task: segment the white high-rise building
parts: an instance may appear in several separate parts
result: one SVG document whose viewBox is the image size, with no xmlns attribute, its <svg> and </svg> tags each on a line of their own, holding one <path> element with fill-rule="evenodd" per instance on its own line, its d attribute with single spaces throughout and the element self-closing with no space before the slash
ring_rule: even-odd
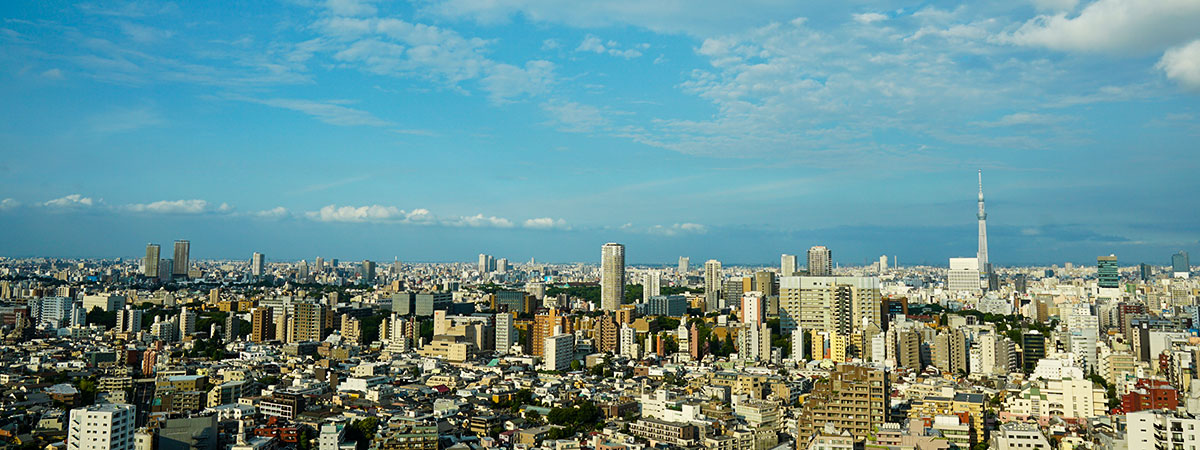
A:
<svg viewBox="0 0 1200 450">
<path fill-rule="evenodd" d="M 509 262 L 507 258 L 500 258 L 496 260 L 496 272 L 502 274 L 506 274 L 509 269 Z"/>
<path fill-rule="evenodd" d="M 575 346 L 575 335 L 567 333 L 562 333 L 561 327 L 556 327 L 556 335 L 545 338 L 544 347 L 544 370 L 565 371 L 569 369 L 574 356 Z"/>
<path fill-rule="evenodd" d="M 72 409 L 69 418 L 67 446 L 67 450 L 134 450 L 135 412 L 134 406 L 126 404 L 98 404 L 87 407 Z"/>
<path fill-rule="evenodd" d="M 678 271 L 680 275 L 686 274 L 690 268 L 690 258 L 685 256 L 680 256 L 678 262 Z"/>
<path fill-rule="evenodd" d="M 135 333 L 141 330 L 143 311 L 135 309 L 128 305 L 124 309 L 117 311 L 116 324 L 116 331 L 119 333 Z"/>
<path fill-rule="evenodd" d="M 803 360 L 804 358 L 806 345 L 805 332 L 803 328 L 798 327 L 791 333 L 791 351 L 790 358 L 794 360 Z"/>
<path fill-rule="evenodd" d="M 187 336 L 190 336 L 196 332 L 197 313 L 196 313 L 185 308 L 183 308 L 179 315 L 179 322 L 178 320 L 180 335 L 180 340 Z"/>
<path fill-rule="evenodd" d="M 831 251 L 824 246 L 813 246 L 808 250 L 807 257 L 807 267 L 808 275 L 813 276 L 832 276 L 832 260 Z"/>
<path fill-rule="evenodd" d="M 251 275 L 257 277 L 263 276 L 265 269 L 265 257 L 262 253 L 254 252 L 251 259 Z"/>
<path fill-rule="evenodd" d="M 796 272 L 797 264 L 797 256 L 792 254 L 781 254 L 781 276 L 792 276 Z"/>
<path fill-rule="evenodd" d="M 656 270 L 648 270 L 643 276 L 643 297 L 642 302 L 648 302 L 651 297 L 662 295 L 661 294 L 661 274 Z"/>
<path fill-rule="evenodd" d="M 618 243 L 607 243 L 602 246 L 601 277 L 601 309 L 608 311 L 616 311 L 622 303 L 624 298 L 625 278 L 625 246 Z"/>
<path fill-rule="evenodd" d="M 512 314 L 505 312 L 496 314 L 495 321 L 495 351 L 501 355 L 509 353 L 517 336 L 516 328 L 514 328 Z"/>
<path fill-rule="evenodd" d="M 626 324 L 622 324 L 622 327 L 619 332 L 620 350 L 621 355 L 634 359 L 639 359 L 641 355 L 638 347 L 636 330 L 630 327 Z"/>
<path fill-rule="evenodd" d="M 767 324 L 763 323 L 761 324 L 747 324 L 746 328 L 742 329 L 738 335 L 738 351 L 741 359 L 749 361 L 769 361 L 771 356 L 770 336 L 771 332 Z"/>
<path fill-rule="evenodd" d="M 706 306 L 707 312 L 713 312 L 720 309 L 720 303 L 719 303 L 723 280 L 721 270 L 721 263 L 713 258 L 705 262 L 705 286 Z"/>
<path fill-rule="evenodd" d="M 766 300 L 761 291 L 751 291 L 743 294 L 741 302 L 742 323 L 757 325 L 764 323 L 766 315 Z"/>
<path fill-rule="evenodd" d="M 888 255 L 881 255 L 879 258 L 879 264 L 878 262 L 879 270 L 880 274 L 886 273 L 888 269 Z"/>
<path fill-rule="evenodd" d="M 952 292 L 978 292 L 981 290 L 980 281 L 980 272 L 977 258 L 950 258 L 949 262 L 950 268 L 947 274 L 947 289 Z"/>
</svg>

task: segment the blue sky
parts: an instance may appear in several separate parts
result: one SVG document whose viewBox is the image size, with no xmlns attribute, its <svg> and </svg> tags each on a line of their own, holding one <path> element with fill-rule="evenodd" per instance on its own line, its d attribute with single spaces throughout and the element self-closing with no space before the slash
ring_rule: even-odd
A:
<svg viewBox="0 0 1200 450">
<path fill-rule="evenodd" d="M 481 251 L 518 260 L 595 261 L 602 242 L 625 242 L 629 262 L 673 262 L 678 255 L 745 263 L 778 262 L 778 255 L 826 244 L 842 264 L 857 264 L 887 252 L 904 263 L 937 262 L 974 253 L 975 170 L 985 170 L 992 261 L 1004 264 L 1094 261 L 1095 255 L 1115 253 L 1125 262 L 1167 263 L 1174 250 L 1198 251 L 1200 124 L 1200 0 L 1040 0 L 991 3 L 908 2 L 678 1 L 425 0 L 406 2 L 288 0 L 280 2 L 5 2 L 0 7 L 0 212 L 0 255 L 138 256 L 144 243 L 189 238 L 197 258 L 240 258 L 258 250 L 275 259 L 330 257 L 427 261 L 470 260 Z"/>
</svg>

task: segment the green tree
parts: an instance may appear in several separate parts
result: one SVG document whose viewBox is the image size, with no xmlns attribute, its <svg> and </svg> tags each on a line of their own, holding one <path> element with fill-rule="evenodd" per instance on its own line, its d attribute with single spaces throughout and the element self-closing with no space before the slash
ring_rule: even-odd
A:
<svg viewBox="0 0 1200 450">
<path fill-rule="evenodd" d="M 579 371 L 582 367 L 582 365 L 579 360 L 572 360 L 570 364 L 570 370 L 573 371 Z"/>
</svg>

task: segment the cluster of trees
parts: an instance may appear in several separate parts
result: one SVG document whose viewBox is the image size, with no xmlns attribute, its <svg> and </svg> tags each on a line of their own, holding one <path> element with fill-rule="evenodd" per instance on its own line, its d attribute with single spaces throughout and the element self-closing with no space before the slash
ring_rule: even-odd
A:
<svg viewBox="0 0 1200 450">
<path fill-rule="evenodd" d="M 531 390 L 526 389 L 522 389 L 506 400 L 493 403 L 493 407 L 499 409 L 507 409 L 514 413 L 518 411 L 521 406 L 531 403 L 533 399 L 533 394 Z"/>
<path fill-rule="evenodd" d="M 553 408 L 546 416 L 547 423 L 561 427 L 548 432 L 549 439 L 561 439 L 571 437 L 577 433 L 602 428 L 604 422 L 601 422 L 602 414 L 599 408 L 590 401 L 583 400 L 577 402 L 572 406 L 564 408 Z"/>
<path fill-rule="evenodd" d="M 375 438 L 379 423 L 379 419 L 372 417 L 354 421 L 346 429 L 346 438 L 356 442 L 356 450 L 366 450 L 369 446 L 370 442 Z"/>
</svg>

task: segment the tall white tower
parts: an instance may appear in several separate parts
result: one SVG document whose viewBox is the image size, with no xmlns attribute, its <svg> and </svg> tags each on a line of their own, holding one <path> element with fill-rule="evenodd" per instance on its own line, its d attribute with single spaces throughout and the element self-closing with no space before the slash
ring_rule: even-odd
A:
<svg viewBox="0 0 1200 450">
<path fill-rule="evenodd" d="M 616 311 L 623 302 L 625 285 L 625 247 L 618 243 L 607 243 L 602 246 L 601 275 L 601 309 L 608 311 Z"/>
<path fill-rule="evenodd" d="M 987 242 L 986 221 L 987 215 L 985 211 L 983 190 L 982 185 L 982 171 L 980 169 L 979 174 L 978 211 L 977 215 L 978 219 L 978 251 L 977 256 L 980 274 L 989 273 L 988 252 Z"/>
</svg>

